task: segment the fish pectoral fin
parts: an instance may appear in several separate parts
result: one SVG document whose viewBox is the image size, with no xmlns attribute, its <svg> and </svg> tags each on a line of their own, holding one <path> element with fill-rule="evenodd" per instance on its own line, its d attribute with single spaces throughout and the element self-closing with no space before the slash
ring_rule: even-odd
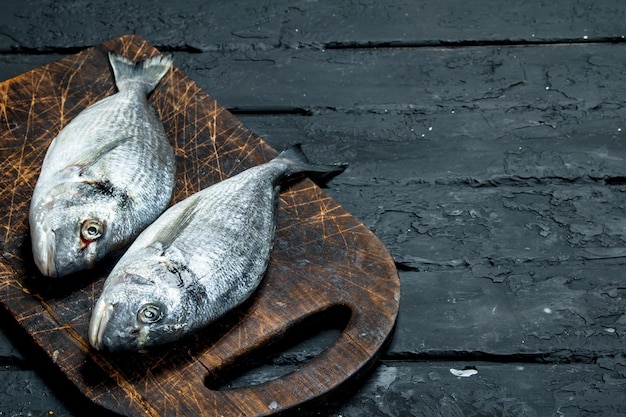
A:
<svg viewBox="0 0 626 417">
<path fill-rule="evenodd" d="M 129 139 L 131 137 L 121 137 L 105 144 L 94 152 L 90 153 L 82 158 L 79 158 L 72 167 L 67 167 L 75 169 L 78 168 L 79 172 L 79 176 L 82 176 L 87 170 L 101 159 L 110 152 L 118 147 Z"/>
<path fill-rule="evenodd" d="M 171 219 L 161 228 L 154 234 L 152 239 L 153 245 L 158 242 L 163 251 L 169 248 L 172 244 L 188 225 L 190 224 L 197 213 L 197 204 L 198 198 L 192 200 L 189 204 L 185 206 L 175 219 Z"/>
</svg>

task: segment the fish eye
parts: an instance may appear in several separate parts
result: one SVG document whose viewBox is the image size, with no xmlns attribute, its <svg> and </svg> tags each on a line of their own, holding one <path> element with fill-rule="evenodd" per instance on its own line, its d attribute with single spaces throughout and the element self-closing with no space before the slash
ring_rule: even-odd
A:
<svg viewBox="0 0 626 417">
<path fill-rule="evenodd" d="M 143 305 L 140 309 L 138 313 L 138 320 L 143 323 L 148 324 L 154 323 L 158 321 L 162 318 L 163 314 L 161 307 L 155 304 L 150 303 Z"/>
<path fill-rule="evenodd" d="M 82 239 L 89 241 L 95 240 L 101 237 L 103 232 L 104 228 L 103 224 L 98 220 L 92 219 L 84 220 L 81 226 L 81 235 Z"/>
</svg>

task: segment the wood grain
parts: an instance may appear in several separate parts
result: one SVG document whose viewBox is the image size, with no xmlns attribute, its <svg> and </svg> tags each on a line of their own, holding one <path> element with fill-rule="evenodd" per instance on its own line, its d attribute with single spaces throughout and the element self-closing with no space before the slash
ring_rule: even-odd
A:
<svg viewBox="0 0 626 417">
<path fill-rule="evenodd" d="M 0 84 L 0 150 L 3 172 L 0 198 L 7 208 L 1 219 L 0 302 L 65 375 L 92 401 L 120 414 L 138 416 L 234 415 L 257 416 L 274 414 L 317 399 L 365 371 L 390 336 L 398 312 L 399 282 L 393 261 L 383 244 L 363 225 L 307 178 L 290 182 L 280 197 L 276 242 L 266 277 L 251 301 L 206 330 L 184 340 L 143 355 L 109 355 L 93 352 L 86 341 L 90 312 L 112 262 L 68 280 L 48 280 L 40 277 L 32 264 L 27 219 L 28 204 L 47 145 L 60 129 L 84 108 L 116 91 L 105 53 L 115 51 L 137 61 L 159 52 L 138 36 L 125 36 L 46 65 Z M 151 95 L 151 101 L 163 121 L 167 134 L 176 146 L 178 174 L 175 202 L 213 183 L 271 159 L 277 153 L 175 67 Z M 326 350 L 294 372 L 263 384 L 229 390 L 207 388 L 240 361 L 315 317 L 333 318 L 348 315 L 347 326 Z"/>
</svg>

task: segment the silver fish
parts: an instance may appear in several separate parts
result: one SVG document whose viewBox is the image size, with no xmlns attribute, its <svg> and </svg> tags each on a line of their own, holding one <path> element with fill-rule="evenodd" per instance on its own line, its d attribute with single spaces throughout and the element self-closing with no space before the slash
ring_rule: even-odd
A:
<svg viewBox="0 0 626 417">
<path fill-rule="evenodd" d="M 276 221 L 276 209 L 281 180 L 298 172 L 320 172 L 328 175 L 342 172 L 344 165 L 319 166 L 309 163 L 298 145 L 286 150 L 269 162 L 249 169 L 209 187 L 172 206 L 151 225 L 142 232 L 117 263 L 106 280 L 101 294 L 93 310 L 89 330 L 89 342 L 97 350 L 144 350 L 148 347 L 176 340 L 207 325 L 247 299 L 258 286 L 265 272 L 273 243 Z"/>
<path fill-rule="evenodd" d="M 171 57 L 154 57 L 137 64 L 121 56 L 109 54 L 118 92 L 97 102 L 84 110 L 62 129 L 49 146 L 33 194 L 29 215 L 34 261 L 43 275 L 57 277 L 93 267 L 96 262 L 112 252 L 125 246 L 166 209 L 171 199 L 175 181 L 175 166 L 174 151 L 165 134 L 163 126 L 153 108 L 148 104 L 147 97 L 171 67 Z"/>
</svg>

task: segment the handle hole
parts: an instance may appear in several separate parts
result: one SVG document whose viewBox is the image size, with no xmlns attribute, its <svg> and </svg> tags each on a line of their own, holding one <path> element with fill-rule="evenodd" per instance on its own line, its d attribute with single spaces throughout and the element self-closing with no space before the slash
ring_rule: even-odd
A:
<svg viewBox="0 0 626 417">
<path fill-rule="evenodd" d="M 207 388 L 216 391 L 225 391 L 258 385 L 281 377 L 298 369 L 327 349 L 341 334 L 346 327 L 351 317 L 351 311 L 349 307 L 342 305 L 336 305 L 324 310 L 313 314 L 303 319 L 283 333 L 280 337 L 230 366 L 219 370 L 219 375 L 209 374 L 205 379 L 204 383 Z"/>
</svg>

